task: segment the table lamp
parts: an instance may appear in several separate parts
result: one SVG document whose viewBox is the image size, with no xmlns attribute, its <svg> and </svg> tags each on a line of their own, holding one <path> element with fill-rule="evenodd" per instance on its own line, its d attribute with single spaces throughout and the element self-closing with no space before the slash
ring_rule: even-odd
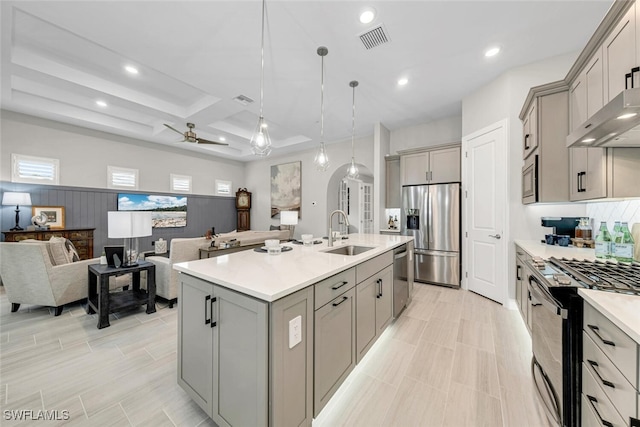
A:
<svg viewBox="0 0 640 427">
<path fill-rule="evenodd" d="M 139 252 L 138 237 L 152 236 L 152 223 L 151 212 L 129 211 L 113 211 L 108 213 L 108 238 L 124 238 L 124 259 L 121 267 L 133 267 L 138 265 L 137 262 Z"/>
<path fill-rule="evenodd" d="M 16 205 L 15 214 L 15 227 L 10 229 L 10 231 L 20 231 L 24 229 L 19 226 L 19 211 L 20 213 L 19 205 L 31 205 L 31 199 L 29 193 L 19 192 L 4 192 L 2 200 L 2 205 Z"/>
<path fill-rule="evenodd" d="M 280 211 L 280 224 L 288 226 L 290 233 L 289 239 L 292 241 L 295 227 L 298 223 L 298 211 Z"/>
</svg>

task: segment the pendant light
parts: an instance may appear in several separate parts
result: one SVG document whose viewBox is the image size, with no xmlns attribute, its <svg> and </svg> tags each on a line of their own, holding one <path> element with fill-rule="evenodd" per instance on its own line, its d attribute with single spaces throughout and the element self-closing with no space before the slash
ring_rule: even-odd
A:
<svg viewBox="0 0 640 427">
<path fill-rule="evenodd" d="M 324 110 L 324 58 L 328 53 L 328 48 L 322 46 L 317 49 L 317 53 L 321 58 L 321 103 L 320 134 L 320 146 L 314 159 L 314 163 L 318 171 L 326 171 L 329 166 L 329 160 L 326 151 L 324 140 L 324 120 L 323 116 Z"/>
<path fill-rule="evenodd" d="M 262 157 L 268 156 L 272 149 L 271 141 L 263 114 L 264 82 L 264 38 L 265 16 L 265 10 L 266 0 L 262 0 L 262 11 L 261 56 L 261 71 L 260 94 L 260 116 L 250 142 L 253 154 Z"/>
<path fill-rule="evenodd" d="M 358 178 L 359 174 L 359 171 L 355 161 L 354 147 L 355 133 L 355 88 L 358 86 L 359 82 L 354 80 L 349 83 L 349 85 L 352 89 L 353 93 L 352 102 L 352 139 L 351 143 L 352 147 L 352 155 L 351 162 L 347 170 L 347 178 L 354 179 Z"/>
</svg>

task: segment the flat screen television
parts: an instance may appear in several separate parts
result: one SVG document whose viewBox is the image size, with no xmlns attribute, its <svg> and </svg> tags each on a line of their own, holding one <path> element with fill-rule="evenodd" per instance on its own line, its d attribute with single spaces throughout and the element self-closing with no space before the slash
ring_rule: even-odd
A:
<svg viewBox="0 0 640 427">
<path fill-rule="evenodd" d="M 152 212 L 152 224 L 153 228 L 187 227 L 187 197 L 166 195 L 136 194 L 138 193 L 119 193 L 117 207 L 119 211 L 148 211 Z"/>
</svg>

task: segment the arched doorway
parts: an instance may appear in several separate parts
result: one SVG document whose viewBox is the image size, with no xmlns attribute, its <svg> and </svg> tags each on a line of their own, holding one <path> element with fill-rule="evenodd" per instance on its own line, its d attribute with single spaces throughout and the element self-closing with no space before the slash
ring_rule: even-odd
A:
<svg viewBox="0 0 640 427">
<path fill-rule="evenodd" d="M 333 229 L 338 230 L 343 233 L 373 233 L 374 218 L 373 199 L 373 188 L 374 178 L 372 172 L 365 166 L 358 163 L 359 176 L 356 180 L 346 178 L 346 172 L 349 164 L 345 164 L 337 168 L 329 180 L 327 194 L 327 216 L 336 209 L 340 209 L 347 213 L 350 225 L 348 230 L 341 216 L 338 224 L 333 224 Z"/>
</svg>

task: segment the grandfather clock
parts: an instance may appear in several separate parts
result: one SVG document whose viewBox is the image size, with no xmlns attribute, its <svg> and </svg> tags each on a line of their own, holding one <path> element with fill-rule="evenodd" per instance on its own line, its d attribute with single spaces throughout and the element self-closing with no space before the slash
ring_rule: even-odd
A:
<svg viewBox="0 0 640 427">
<path fill-rule="evenodd" d="M 251 193 L 245 188 L 239 188 L 236 194 L 237 222 L 237 231 L 245 231 L 250 230 L 250 219 L 251 197 Z"/>
</svg>

